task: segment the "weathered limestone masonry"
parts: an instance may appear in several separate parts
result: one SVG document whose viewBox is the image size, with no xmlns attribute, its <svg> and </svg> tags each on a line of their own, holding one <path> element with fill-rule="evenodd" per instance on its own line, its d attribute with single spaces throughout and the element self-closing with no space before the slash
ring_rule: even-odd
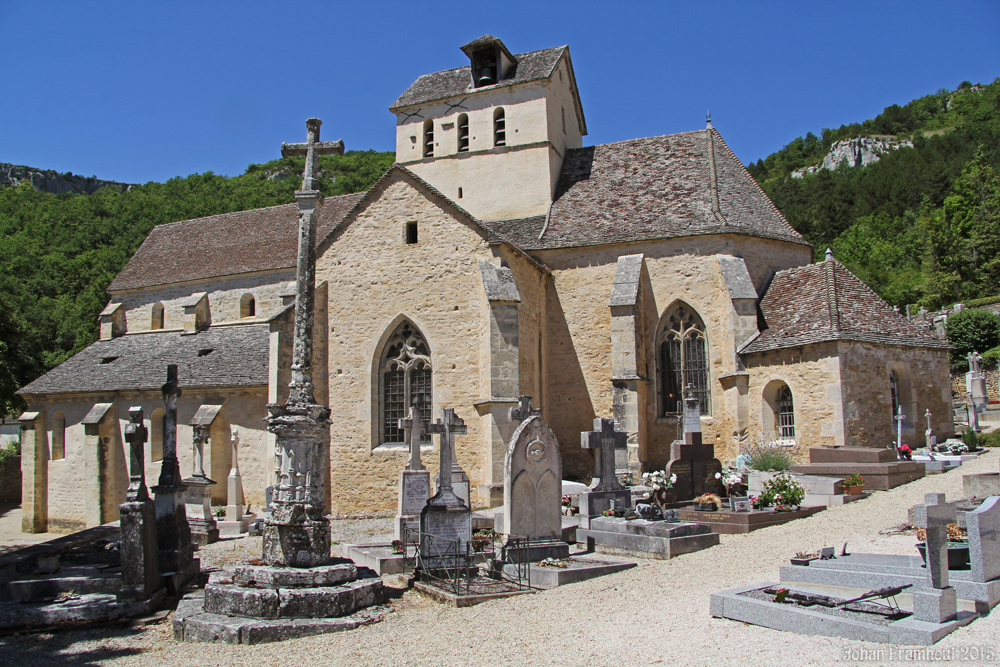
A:
<svg viewBox="0 0 1000 667">
<path fill-rule="evenodd" d="M 48 489 L 47 478 L 48 448 L 42 413 L 29 411 L 21 414 L 19 418 L 20 422 L 22 473 L 22 532 L 35 533 L 46 532 L 48 527 Z"/>
<path fill-rule="evenodd" d="M 329 368 L 331 417 L 339 429 L 332 456 L 338 463 L 331 482 L 343 490 L 330 507 L 333 514 L 389 510 L 398 493 L 394 483 L 407 458 L 407 446 L 380 444 L 378 364 L 388 339 L 401 322 L 410 322 L 428 342 L 433 374 L 434 406 L 453 406 L 468 425 L 468 436 L 457 442 L 457 462 L 467 471 L 473 483 L 474 504 L 488 504 L 501 488 L 505 440 L 514 429 L 497 413 L 515 403 L 520 385 L 538 382 L 516 366 L 527 356 L 533 358 L 532 368 L 539 368 L 538 334 L 528 340 L 536 344 L 527 350 L 519 334 L 530 328 L 519 322 L 524 305 L 513 299 L 523 291 L 538 293 L 538 271 L 523 259 L 500 268 L 484 229 L 403 169 L 391 170 L 320 247 L 316 276 L 329 284 Z M 418 242 L 401 243 L 407 221 L 417 222 Z M 436 453 L 425 445 L 428 465 L 435 466 Z M 387 221 L 401 220 L 394 232 L 387 233 Z M 538 319 L 537 311 L 529 310 L 529 323 Z M 452 259 L 446 264 L 434 260 L 443 255 Z M 477 420 L 472 406 L 483 415 Z"/>
<path fill-rule="evenodd" d="M 133 407 L 129 409 L 130 421 L 125 434 L 130 447 L 130 481 L 125 502 L 120 506 L 121 532 L 122 596 L 140 600 L 148 598 L 161 584 L 157 543 L 157 530 L 154 504 L 147 491 L 144 474 L 144 447 L 148 433 L 143 421 L 142 408 Z"/>
<path fill-rule="evenodd" d="M 737 452 L 731 435 L 740 425 L 729 407 L 732 382 L 719 379 L 737 372 L 734 349 L 756 326 L 756 314 L 749 315 L 749 289 L 761 290 L 770 271 L 785 265 L 808 261 L 809 248 L 752 237 L 724 235 L 659 240 L 642 245 L 642 266 L 635 305 L 610 305 L 620 257 L 628 257 L 637 244 L 589 248 L 585 262 L 577 250 L 545 251 L 535 253 L 552 271 L 552 286 L 547 303 L 547 392 L 541 403 L 560 442 L 575 441 L 576 434 L 587 429 L 595 414 L 610 414 L 615 410 L 615 384 L 623 386 L 619 400 L 623 406 L 633 396 L 640 402 L 638 410 L 646 427 L 629 438 L 640 442 L 633 446 L 645 469 L 660 469 L 670 457 L 670 443 L 682 436 L 678 416 L 658 416 L 655 382 L 655 339 L 661 317 L 678 301 L 687 302 L 706 324 L 711 373 L 712 413 L 702 417 L 706 442 L 715 442 L 720 458 L 734 458 Z M 638 336 L 635 367 L 640 380 L 614 379 L 615 341 L 620 345 L 633 336 Z M 578 479 L 589 473 L 590 462 L 579 451 L 564 450 L 565 474 Z M 744 264 L 749 281 L 739 282 L 731 278 L 734 264 Z M 625 323 L 632 328 L 623 339 Z M 628 366 L 622 366 L 623 378 L 627 378 Z"/>
</svg>

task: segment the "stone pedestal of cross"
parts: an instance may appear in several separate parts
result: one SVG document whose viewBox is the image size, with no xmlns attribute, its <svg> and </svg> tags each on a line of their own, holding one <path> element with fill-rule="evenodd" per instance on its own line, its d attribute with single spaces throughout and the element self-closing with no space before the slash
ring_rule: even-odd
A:
<svg viewBox="0 0 1000 667">
<path fill-rule="evenodd" d="M 586 491 L 581 492 L 579 496 L 580 514 L 580 527 L 589 528 L 591 518 L 599 516 L 608 509 L 631 509 L 631 492 L 620 484 L 615 471 L 615 450 L 627 448 L 627 433 L 619 429 L 616 420 L 607 418 L 598 418 L 593 421 L 594 431 L 581 433 L 581 448 L 594 450 L 595 462 L 594 476 Z"/>
<path fill-rule="evenodd" d="M 703 444 L 700 417 L 700 404 L 691 384 L 687 384 L 685 391 L 683 420 L 684 440 L 671 443 L 671 459 L 665 468 L 666 477 L 677 475 L 677 479 L 671 490 L 674 500 L 680 501 L 692 499 L 705 493 L 719 493 L 722 488 L 720 481 L 715 478 L 715 473 L 721 473 L 722 465 L 714 456 L 714 444 Z"/>
<path fill-rule="evenodd" d="M 126 502 L 119 506 L 121 535 L 120 542 L 122 585 L 118 598 L 138 600 L 149 598 L 161 585 L 158 551 L 155 508 L 146 488 L 144 473 L 144 447 L 148 434 L 143 422 L 143 410 L 139 407 L 131 407 L 129 411 L 130 422 L 125 429 L 125 438 L 129 445 L 129 456 L 130 483 L 126 495 Z"/>
<path fill-rule="evenodd" d="M 904 418 L 903 409 L 900 404 L 897 408 L 897 413 L 894 417 L 896 424 L 897 437 L 896 440 L 896 445 L 897 453 L 902 444 L 902 433 Z"/>
<path fill-rule="evenodd" d="M 431 569 L 447 566 L 453 566 L 464 561 L 468 543 L 472 538 L 471 509 L 453 490 L 451 475 L 447 474 L 454 460 L 454 435 L 467 433 L 465 422 L 455 414 L 453 408 L 444 408 L 440 419 L 427 425 L 427 432 L 439 435 L 439 460 L 440 464 L 439 485 L 436 493 L 426 503 L 420 513 L 420 553 L 424 566 Z"/>
<path fill-rule="evenodd" d="M 946 503 L 945 494 L 937 493 L 927 493 L 924 504 L 914 506 L 914 525 L 926 531 L 925 550 L 929 584 L 929 589 L 915 589 L 913 593 L 914 619 L 932 623 L 942 623 L 953 620 L 957 617 L 957 601 L 955 589 L 949 585 L 947 525 L 957 520 L 955 507 Z"/>
<path fill-rule="evenodd" d="M 153 489 L 154 493 L 160 568 L 163 572 L 177 575 L 184 579 L 193 565 L 190 527 L 187 520 L 184 502 L 184 485 L 181 477 L 177 455 L 177 400 L 181 394 L 178 384 L 178 370 L 176 365 L 167 365 L 167 381 L 161 389 L 165 409 L 164 426 L 165 431 L 163 456 L 158 484 Z"/>
<path fill-rule="evenodd" d="M 929 409 L 926 409 L 925 416 L 927 424 L 927 428 L 925 432 L 925 447 L 932 452 L 935 450 L 937 443 L 937 439 L 932 427 L 932 415 Z"/>
<path fill-rule="evenodd" d="M 429 426 L 429 420 L 421 419 L 418 408 L 411 406 L 408 417 L 398 419 L 398 428 L 402 429 L 409 446 L 409 459 L 406 467 L 400 472 L 399 483 L 399 494 L 395 527 L 395 539 L 404 540 L 404 532 L 408 532 L 410 541 L 416 540 L 419 529 L 420 514 L 430 495 L 430 477 L 429 472 L 422 463 L 420 449 L 424 434 Z"/>
<path fill-rule="evenodd" d="M 193 542 L 199 545 L 206 545 L 219 541 L 219 529 L 211 507 L 212 489 L 217 483 L 207 477 L 204 470 L 204 448 L 209 439 L 209 427 L 205 424 L 193 425 L 192 451 L 193 455 L 193 475 L 183 480 L 185 487 L 185 507 Z"/>
<path fill-rule="evenodd" d="M 315 402 L 311 377 L 315 288 L 315 225 L 322 198 L 315 182 L 319 155 L 344 153 L 343 141 L 319 142 L 320 119 L 307 119 L 307 142 L 299 144 L 282 144 L 282 156 L 306 155 L 302 189 L 295 193 L 299 211 L 299 228 L 293 349 L 288 400 L 283 404 L 269 404 L 268 430 L 276 435 L 275 454 L 279 472 L 269 517 L 266 521 L 263 534 L 263 560 L 270 566 L 312 567 L 328 563 L 330 556 L 330 529 L 325 506 L 326 451 L 330 409 Z"/>
<path fill-rule="evenodd" d="M 254 514 L 244 512 L 245 499 L 238 459 L 240 440 L 239 428 L 231 427 L 232 457 L 232 466 L 227 478 L 227 501 L 224 520 L 218 522 L 219 534 L 224 537 L 238 536 L 248 532 L 250 524 L 255 520 Z"/>
</svg>

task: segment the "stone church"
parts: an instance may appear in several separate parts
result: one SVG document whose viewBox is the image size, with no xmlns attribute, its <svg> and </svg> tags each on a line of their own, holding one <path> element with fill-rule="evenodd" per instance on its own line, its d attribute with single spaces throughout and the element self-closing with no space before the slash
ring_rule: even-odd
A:
<svg viewBox="0 0 1000 667">
<path fill-rule="evenodd" d="M 662 469 L 679 434 L 682 390 L 690 383 L 700 403 L 703 435 L 725 463 L 749 438 L 797 445 L 885 446 L 893 440 L 895 406 L 903 406 L 905 441 L 921 442 L 928 408 L 939 434 L 951 431 L 947 346 L 898 314 L 831 256 L 813 264 L 814 250 L 765 195 L 710 123 L 705 129 L 585 147 L 586 122 L 568 46 L 513 55 L 500 40 L 487 35 L 462 47 L 461 67 L 421 76 L 389 107 L 396 120 L 396 163 L 365 193 L 326 198 L 319 220 L 314 368 L 318 400 L 332 407 L 329 443 L 330 510 L 334 516 L 391 512 L 407 450 L 396 421 L 414 404 L 430 419 L 449 406 L 467 423 L 468 433 L 457 438 L 457 463 L 468 473 L 474 507 L 501 503 L 506 445 L 516 425 L 506 416 L 521 394 L 529 395 L 559 439 L 567 479 L 589 480 L 593 456 L 579 446 L 594 417 L 615 417 L 628 435 L 628 463 L 633 471 Z M 100 340 L 20 391 L 30 407 L 22 417 L 24 529 L 72 530 L 115 519 L 127 485 L 124 431 L 129 406 L 143 406 L 150 432 L 146 476 L 156 480 L 163 443 L 163 408 L 159 393 L 168 364 L 179 365 L 178 446 L 183 474 L 191 474 L 193 424 L 207 425 L 206 471 L 216 482 L 214 503 L 226 504 L 226 483 L 236 442 L 247 501 L 259 508 L 275 471 L 274 442 L 265 429 L 266 403 L 284 400 L 289 370 L 297 228 L 296 206 L 292 204 L 158 225 L 109 287 Z M 423 457 L 436 469 L 436 453 L 429 439 Z"/>
</svg>

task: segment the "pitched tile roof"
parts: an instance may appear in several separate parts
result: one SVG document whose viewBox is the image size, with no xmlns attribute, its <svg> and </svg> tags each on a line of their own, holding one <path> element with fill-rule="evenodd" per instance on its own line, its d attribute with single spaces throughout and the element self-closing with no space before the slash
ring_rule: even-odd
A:
<svg viewBox="0 0 1000 667">
<path fill-rule="evenodd" d="M 486 223 L 498 233 L 526 250 L 574 247 L 707 234 L 743 234 L 807 244 L 804 238 L 795 231 L 757 184 L 713 128 L 696 131 L 568 150 L 547 222 L 545 216 Z"/>
<path fill-rule="evenodd" d="M 18 393 L 27 395 L 61 393 L 100 392 L 120 390 L 157 390 L 165 381 L 167 364 L 179 365 L 179 382 L 181 387 L 267 386 L 268 379 L 269 325 L 262 323 L 211 327 L 195 335 L 183 335 L 179 330 L 127 335 L 109 340 L 97 341 L 62 364 L 22 388 Z"/>
<path fill-rule="evenodd" d="M 124 290 L 259 271 L 295 267 L 297 254 L 298 216 L 296 203 L 279 206 L 229 213 L 155 226 L 129 262 L 108 287 L 109 291 Z M 326 198 L 317 223 L 317 239 L 322 239 L 362 197 L 363 192 Z"/>
<path fill-rule="evenodd" d="M 739 352 L 745 354 L 798 346 L 826 341 L 847 340 L 902 346 L 947 348 L 948 344 L 934 336 L 928 329 L 914 324 L 894 310 L 872 290 L 840 263 L 831 257 L 822 262 L 780 271 L 775 275 L 760 303 L 760 308 L 767 328 Z"/>
<path fill-rule="evenodd" d="M 516 55 L 517 62 L 512 75 L 491 86 L 473 88 L 471 70 L 471 65 L 421 76 L 409 86 L 405 92 L 390 106 L 390 110 L 432 102 L 468 93 L 494 89 L 549 78 L 563 54 L 569 49 L 566 45 Z"/>
</svg>

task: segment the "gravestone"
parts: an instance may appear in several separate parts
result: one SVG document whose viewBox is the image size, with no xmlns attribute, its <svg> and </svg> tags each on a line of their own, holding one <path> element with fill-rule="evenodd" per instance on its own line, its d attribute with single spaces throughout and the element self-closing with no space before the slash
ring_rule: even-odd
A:
<svg viewBox="0 0 1000 667">
<path fill-rule="evenodd" d="M 581 448 L 594 450 L 595 461 L 594 476 L 588 488 L 579 494 L 580 526 L 589 529 L 591 517 L 599 516 L 608 509 L 631 509 L 631 492 L 621 485 L 615 470 L 615 453 L 617 449 L 625 449 L 627 445 L 627 433 L 618 429 L 617 423 L 614 419 L 598 418 L 594 420 L 594 431 L 581 433 Z"/>
<path fill-rule="evenodd" d="M 178 371 L 176 365 L 167 365 L 167 381 L 161 388 L 165 408 L 164 427 L 165 432 L 163 457 L 157 486 L 153 487 L 156 516 L 159 565 L 164 577 L 169 577 L 169 587 L 175 590 L 198 570 L 197 561 L 192 558 L 191 533 L 186 514 L 184 500 L 184 485 L 181 478 L 176 448 L 177 436 L 177 400 L 181 393 L 178 384 Z"/>
<path fill-rule="evenodd" d="M 971 401 L 976 411 L 981 411 L 983 406 L 989 402 L 986 380 L 981 370 L 981 356 L 974 352 L 970 352 L 967 357 L 969 365 L 969 372 L 965 374 L 967 393 L 971 396 Z"/>
<path fill-rule="evenodd" d="M 194 424 L 193 429 L 193 475 L 183 480 L 185 487 L 185 510 L 187 515 L 193 542 L 200 545 L 206 545 L 218 541 L 219 531 L 211 506 L 212 488 L 217 483 L 208 478 L 204 471 L 204 446 L 208 439 L 208 424 Z"/>
<path fill-rule="evenodd" d="M 933 430 L 931 421 L 932 415 L 928 408 L 925 413 L 925 417 L 927 422 L 927 428 L 925 432 L 925 447 L 932 452 L 935 451 L 937 443 L 937 438 Z"/>
<path fill-rule="evenodd" d="M 219 522 L 220 536 L 236 536 L 248 532 L 250 524 L 254 519 L 253 514 L 244 514 L 244 508 L 245 500 L 241 474 L 239 468 L 238 455 L 240 440 L 239 429 L 231 426 L 232 450 L 232 467 L 227 478 L 227 502 L 224 521 Z"/>
<path fill-rule="evenodd" d="M 420 552 L 423 565 L 427 568 L 453 567 L 464 562 L 467 545 L 472 536 L 471 508 L 453 491 L 451 475 L 440 475 L 440 481 L 436 494 L 427 501 L 420 514 L 420 531 L 421 535 Z M 468 432 L 464 421 L 455 414 L 453 408 L 442 408 L 442 418 L 428 425 L 427 431 L 439 435 L 439 461 L 441 470 L 450 470 L 454 459 L 454 435 Z"/>
<path fill-rule="evenodd" d="M 562 539 L 561 488 L 562 470 L 559 446 L 553 433 L 541 416 L 532 412 L 529 406 L 512 415 L 518 417 L 525 416 L 511 438 L 505 458 L 503 527 L 502 532 L 508 536 L 529 538 L 529 560 L 533 561 L 545 558 L 563 558 L 568 556 L 568 546 Z"/>
<path fill-rule="evenodd" d="M 721 473 L 722 469 L 721 463 L 714 456 L 714 445 L 703 443 L 701 430 L 699 401 L 693 392 L 693 388 L 690 384 L 686 387 L 683 412 L 684 440 L 671 443 L 671 458 L 665 469 L 667 477 L 677 474 L 677 479 L 672 488 L 677 500 L 690 500 L 705 493 L 719 493 L 720 481 L 715 478 L 716 473 Z"/>
<path fill-rule="evenodd" d="M 409 459 L 405 468 L 400 471 L 399 484 L 399 494 L 395 527 L 395 539 L 403 540 L 404 525 L 411 534 L 410 540 L 416 540 L 420 525 L 420 513 L 430 497 L 430 479 L 429 472 L 422 463 L 420 452 L 421 442 L 429 424 L 428 420 L 420 419 L 419 412 L 415 406 L 411 406 L 408 417 L 398 419 L 398 427 L 403 430 L 409 446 Z"/>
<path fill-rule="evenodd" d="M 932 623 L 943 623 L 957 618 L 957 598 L 955 590 L 949 585 L 947 525 L 956 519 L 956 508 L 945 501 L 945 494 L 937 493 L 927 493 L 924 504 L 914 506 L 914 525 L 926 530 L 926 562 L 929 584 L 929 588 L 913 590 L 914 619 Z"/>
<path fill-rule="evenodd" d="M 981 583 L 1000 579 L 1000 496 L 990 496 L 978 508 L 965 514 L 970 550 L 970 568 L 973 578 Z"/>
<path fill-rule="evenodd" d="M 140 600 L 149 598 L 155 590 L 161 587 L 157 540 L 155 508 L 146 488 L 144 473 L 144 447 L 148 433 L 143 423 L 142 407 L 131 407 L 129 411 L 130 422 L 125 429 L 125 438 L 129 445 L 129 460 L 130 482 L 126 495 L 126 502 L 119 506 L 121 535 L 120 544 L 122 583 L 120 597 Z"/>
</svg>

